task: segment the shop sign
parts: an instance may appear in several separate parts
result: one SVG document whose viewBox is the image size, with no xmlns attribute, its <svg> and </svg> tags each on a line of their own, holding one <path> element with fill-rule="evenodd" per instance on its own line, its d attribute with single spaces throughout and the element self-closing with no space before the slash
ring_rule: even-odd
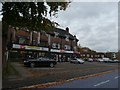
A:
<svg viewBox="0 0 120 90">
<path fill-rule="evenodd" d="M 22 49 L 25 49 L 25 46 L 24 45 L 20 45 L 21 50 Z"/>
<path fill-rule="evenodd" d="M 39 50 L 44 51 L 48 51 L 48 48 L 41 47 L 33 46 L 26 46 L 25 50 L 26 49 L 32 50 L 30 49 L 35 50 Z"/>
<path fill-rule="evenodd" d="M 33 49 L 31 50 L 41 50 L 41 48 L 36 46 L 25 46 L 25 49 L 29 50 Z"/>
<path fill-rule="evenodd" d="M 41 47 L 42 51 L 48 51 L 48 48 Z"/>
<path fill-rule="evenodd" d="M 73 53 L 73 51 L 63 51 L 66 53 Z"/>
<path fill-rule="evenodd" d="M 13 48 L 18 49 L 33 50 L 39 50 L 44 51 L 48 51 L 48 48 L 43 47 L 31 46 L 23 45 L 13 44 Z"/>
<path fill-rule="evenodd" d="M 79 54 L 81 53 L 76 51 L 73 53 Z"/>
<path fill-rule="evenodd" d="M 20 49 L 20 45 L 14 44 L 13 43 L 13 48 Z"/>
<path fill-rule="evenodd" d="M 60 52 L 60 50 L 52 49 L 51 48 L 51 52 Z"/>
<path fill-rule="evenodd" d="M 63 53 L 64 51 L 65 50 L 61 50 L 59 51 Z"/>
</svg>

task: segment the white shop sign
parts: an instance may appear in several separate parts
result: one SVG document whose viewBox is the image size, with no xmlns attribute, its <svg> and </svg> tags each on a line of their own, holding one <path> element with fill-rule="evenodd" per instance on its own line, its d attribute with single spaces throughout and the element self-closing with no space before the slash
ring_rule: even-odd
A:
<svg viewBox="0 0 120 90">
<path fill-rule="evenodd" d="M 44 51 L 48 51 L 48 48 L 43 47 L 31 46 L 23 45 L 13 44 L 13 48 L 18 49 L 33 50 L 39 50 Z"/>
<path fill-rule="evenodd" d="M 42 47 L 41 46 L 41 50 L 44 51 L 48 51 L 48 48 Z"/>
<path fill-rule="evenodd" d="M 60 50 L 52 49 L 51 48 L 51 52 L 60 52 Z"/>
<path fill-rule="evenodd" d="M 13 48 L 20 49 L 20 45 L 14 44 L 13 43 Z"/>
<path fill-rule="evenodd" d="M 73 53 L 73 51 L 63 51 L 66 53 Z"/>
</svg>

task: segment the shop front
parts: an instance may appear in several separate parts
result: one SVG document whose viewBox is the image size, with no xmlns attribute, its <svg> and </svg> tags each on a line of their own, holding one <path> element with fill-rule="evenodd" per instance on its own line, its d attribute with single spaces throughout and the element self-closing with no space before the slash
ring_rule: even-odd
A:
<svg viewBox="0 0 120 90">
<path fill-rule="evenodd" d="M 28 58 L 34 58 L 42 56 L 47 56 L 51 58 L 54 58 L 56 61 L 61 62 L 67 62 L 71 59 L 70 58 L 76 57 L 76 53 L 78 56 L 78 53 L 73 52 L 75 51 L 70 51 L 59 49 L 61 50 L 54 49 L 50 49 L 47 47 L 32 46 L 26 45 L 16 44 L 12 44 L 12 47 L 10 51 L 9 52 L 9 58 L 13 59 L 13 58 L 17 60 L 22 60 Z"/>
<path fill-rule="evenodd" d="M 74 56 L 74 52 L 72 51 L 68 51 L 60 49 L 61 50 L 54 49 L 50 49 L 50 53 L 54 54 L 57 61 L 60 62 L 68 62 L 70 59 L 71 58 Z"/>
<path fill-rule="evenodd" d="M 35 58 L 40 56 L 44 56 L 48 54 L 48 49 L 49 48 L 45 47 L 31 46 L 27 45 L 16 44 L 12 44 L 12 46 L 10 50 L 9 51 L 9 59 L 16 59 L 17 61 L 17 59 L 21 60 L 22 58 L 22 60 L 26 58 Z"/>
</svg>

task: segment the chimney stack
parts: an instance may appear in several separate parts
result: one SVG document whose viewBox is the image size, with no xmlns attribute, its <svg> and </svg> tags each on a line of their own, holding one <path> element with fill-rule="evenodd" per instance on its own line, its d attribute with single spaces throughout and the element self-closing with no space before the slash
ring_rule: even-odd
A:
<svg viewBox="0 0 120 90">
<path fill-rule="evenodd" d="M 69 32 L 69 28 L 67 27 L 66 27 L 66 32 L 70 33 Z"/>
<path fill-rule="evenodd" d="M 74 38 L 76 38 L 76 35 L 74 35 Z"/>
</svg>

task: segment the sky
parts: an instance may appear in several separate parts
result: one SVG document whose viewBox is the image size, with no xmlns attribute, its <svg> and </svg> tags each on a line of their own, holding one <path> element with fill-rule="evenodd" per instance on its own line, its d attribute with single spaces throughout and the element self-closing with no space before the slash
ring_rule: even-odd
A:
<svg viewBox="0 0 120 90">
<path fill-rule="evenodd" d="M 56 17 L 51 17 L 50 19 L 55 21 L 59 23 L 60 24 L 59 28 L 66 29 L 64 28 L 69 27 L 70 30 L 69 30 L 71 34 L 76 35 L 76 36 L 79 40 L 78 44 L 79 44 L 83 47 L 87 47 L 98 52 L 103 52 L 112 51 L 110 52 L 118 51 L 118 3 L 116 2 L 74 2 L 70 3 L 68 8 L 64 11 L 59 11 Z M 2 17 L 3 16 L 0 16 L 0 21 Z M 2 5 L 0 3 L 0 9 Z"/>
<path fill-rule="evenodd" d="M 87 47 L 93 50 L 100 52 L 104 52 L 111 51 L 111 52 L 118 51 L 118 3 L 116 2 L 72 2 L 66 10 L 67 11 L 61 11 L 58 13 L 57 18 L 53 17 L 50 19 L 59 23 L 61 28 L 66 29 L 64 28 L 69 27 L 70 31 L 71 34 L 76 35 L 79 40 L 78 44 L 79 44 L 83 47 Z"/>
</svg>

